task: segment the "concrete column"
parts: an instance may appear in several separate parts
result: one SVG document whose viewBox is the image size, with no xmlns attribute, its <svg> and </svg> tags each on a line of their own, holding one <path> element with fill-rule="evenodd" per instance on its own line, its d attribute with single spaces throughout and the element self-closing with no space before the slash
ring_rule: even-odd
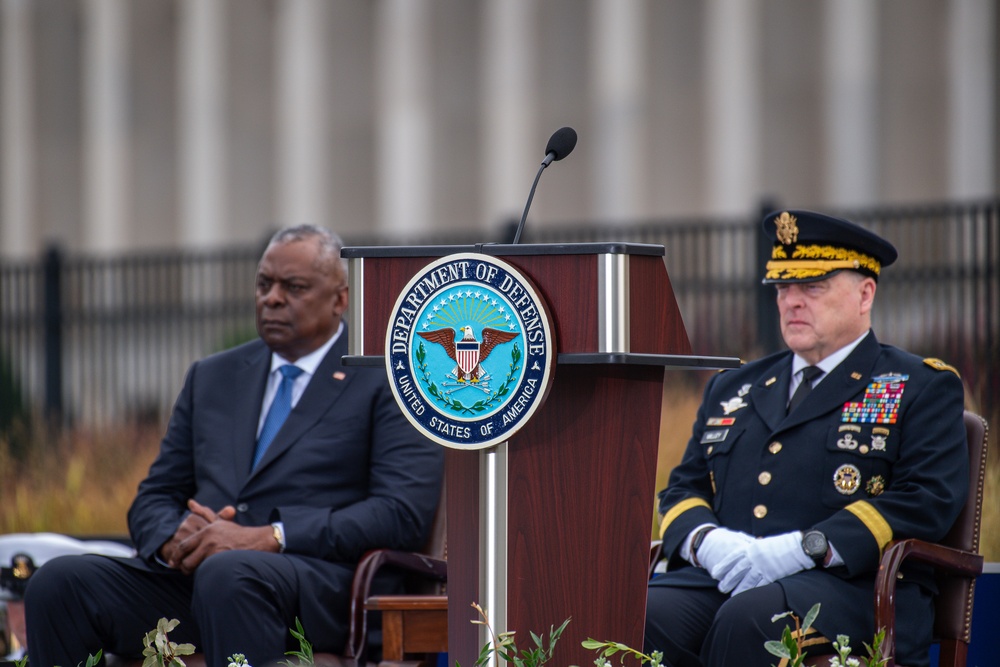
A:
<svg viewBox="0 0 1000 667">
<path fill-rule="evenodd" d="M 179 140 L 178 173 L 180 228 L 180 244 L 193 247 L 219 244 L 227 240 L 226 176 L 227 172 L 225 107 L 226 91 L 225 61 L 226 37 L 225 5 L 222 0 L 180 0 L 178 42 L 179 108 L 178 131 Z"/>
<path fill-rule="evenodd" d="M 824 187 L 826 200 L 835 205 L 865 206 L 877 201 L 879 191 L 878 84 L 877 74 L 879 17 L 879 5 L 868 0 L 826 0 L 823 5 L 823 63 L 825 88 L 824 95 L 825 180 Z"/>
<path fill-rule="evenodd" d="M 128 158 L 129 119 L 127 54 L 128 0 L 84 0 L 83 56 L 83 128 L 84 139 L 83 178 L 83 245 L 85 249 L 106 252 L 118 251 L 129 246 L 127 213 L 130 184 Z"/>
<path fill-rule="evenodd" d="M 523 204 L 533 174 L 532 165 L 537 169 L 542 157 L 535 126 L 536 106 L 534 91 L 537 54 L 535 35 L 535 0 L 486 0 L 483 5 L 482 24 L 482 150 L 478 163 L 482 165 L 482 226 L 487 227 L 504 220 L 520 220 Z"/>
<path fill-rule="evenodd" d="M 2 48 L 0 79 L 0 155 L 0 202 L 0 255 L 12 258 L 29 256 L 35 249 L 35 238 L 32 230 L 36 229 L 35 182 L 35 137 L 31 13 L 32 5 L 30 0 L 4 0 L 0 6 L 0 17 Z"/>
<path fill-rule="evenodd" d="M 646 92 L 649 88 L 645 63 L 646 10 L 643 0 L 592 0 L 592 69 L 595 142 L 593 169 L 596 215 L 603 221 L 633 221 L 643 213 L 646 200 L 644 184 L 646 132 Z"/>
<path fill-rule="evenodd" d="M 279 4 L 277 48 L 277 180 L 277 223 L 281 226 L 299 224 L 330 224 L 326 180 L 330 178 L 328 141 L 326 127 L 329 122 L 325 86 L 325 0 L 284 0 Z"/>
<path fill-rule="evenodd" d="M 951 0 L 949 4 L 948 48 L 949 66 L 949 89 L 948 196 L 955 198 L 994 196 L 999 193 L 996 154 L 997 76 L 995 55 L 997 47 L 997 6 L 994 0 Z"/>
<path fill-rule="evenodd" d="M 741 215 L 754 210 L 759 196 L 760 146 L 759 102 L 758 95 L 760 73 L 758 49 L 760 8 L 758 0 L 706 0 L 706 21 L 705 58 L 707 75 L 706 134 L 707 194 L 706 210 L 711 214 Z"/>
<path fill-rule="evenodd" d="M 431 117 L 433 112 L 430 75 L 431 6 L 427 0 L 384 0 L 378 4 L 376 22 L 377 135 L 376 190 L 377 227 L 381 231 L 392 233 L 415 233 L 429 230 L 432 226 L 431 193 L 435 157 L 431 148 Z"/>
</svg>

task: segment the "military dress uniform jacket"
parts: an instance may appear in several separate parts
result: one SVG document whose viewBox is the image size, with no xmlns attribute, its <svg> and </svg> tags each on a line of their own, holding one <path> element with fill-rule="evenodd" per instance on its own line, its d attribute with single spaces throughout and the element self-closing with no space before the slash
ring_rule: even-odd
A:
<svg viewBox="0 0 1000 667">
<path fill-rule="evenodd" d="M 699 524 L 712 523 L 760 537 L 813 528 L 823 532 L 845 563 L 841 566 L 804 571 L 779 580 L 792 611 L 801 617 L 818 601 L 822 606 L 815 627 L 829 639 L 846 633 L 858 647 L 874 634 L 873 587 L 881 553 L 890 541 L 913 537 L 936 542 L 944 536 L 959 513 L 968 493 L 968 459 L 963 420 L 963 388 L 958 375 L 936 360 L 925 360 L 894 347 L 879 344 L 871 331 L 849 356 L 824 377 L 795 412 L 786 416 L 792 354 L 786 351 L 714 376 L 707 385 L 686 452 L 659 496 L 664 554 L 668 556 L 668 572 L 650 582 L 651 586 L 709 587 L 717 584 L 706 571 L 681 560 L 678 548 Z M 912 568 L 905 573 L 897 599 L 898 621 L 906 631 L 899 633 L 898 658 L 920 651 L 930 641 L 931 613 L 927 590 L 934 590 L 930 572 Z"/>
</svg>

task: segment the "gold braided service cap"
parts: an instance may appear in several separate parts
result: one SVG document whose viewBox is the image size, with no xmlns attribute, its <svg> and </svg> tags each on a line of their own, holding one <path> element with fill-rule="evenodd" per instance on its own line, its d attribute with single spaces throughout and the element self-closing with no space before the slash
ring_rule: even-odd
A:
<svg viewBox="0 0 1000 667">
<path fill-rule="evenodd" d="M 893 263 L 897 257 L 897 251 L 892 244 L 875 234 L 847 220 L 805 210 L 785 210 L 768 214 L 763 221 L 764 232 L 774 243 L 770 260 L 766 265 L 765 284 L 778 283 L 812 282 L 825 279 L 842 270 L 854 270 L 878 280 L 882 268 Z"/>
</svg>

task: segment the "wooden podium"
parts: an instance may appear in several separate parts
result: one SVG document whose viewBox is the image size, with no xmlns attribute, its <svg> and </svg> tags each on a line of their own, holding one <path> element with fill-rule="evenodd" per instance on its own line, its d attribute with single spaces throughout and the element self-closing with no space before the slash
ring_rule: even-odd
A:
<svg viewBox="0 0 1000 667">
<path fill-rule="evenodd" d="M 472 667 L 487 637 L 471 604 L 475 601 L 488 610 L 495 631 L 514 630 L 519 648 L 533 647 L 529 631 L 547 638 L 549 629 L 572 617 L 555 652 L 557 665 L 590 665 L 596 656 L 579 645 L 586 638 L 619 641 L 641 651 L 664 371 L 670 369 L 738 367 L 738 359 L 693 356 L 664 263 L 662 246 L 618 243 L 345 248 L 351 292 L 348 320 L 351 355 L 345 363 L 383 365 L 386 330 L 395 301 L 411 277 L 430 262 L 455 253 L 480 253 L 502 260 L 529 278 L 547 303 L 553 327 L 557 363 L 547 399 L 524 426 L 503 444 L 480 450 L 449 449 L 446 456 L 449 626 L 449 663 Z"/>
</svg>

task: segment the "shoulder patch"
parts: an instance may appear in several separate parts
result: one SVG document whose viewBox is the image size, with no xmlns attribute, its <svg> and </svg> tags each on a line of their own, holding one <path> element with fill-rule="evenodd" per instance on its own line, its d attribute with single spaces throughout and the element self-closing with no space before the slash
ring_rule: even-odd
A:
<svg viewBox="0 0 1000 667">
<path fill-rule="evenodd" d="M 936 370 L 941 371 L 947 370 L 953 372 L 959 377 L 961 377 L 956 368 L 946 363 L 940 359 L 934 358 L 926 358 L 922 361 L 927 365 Z"/>
</svg>

